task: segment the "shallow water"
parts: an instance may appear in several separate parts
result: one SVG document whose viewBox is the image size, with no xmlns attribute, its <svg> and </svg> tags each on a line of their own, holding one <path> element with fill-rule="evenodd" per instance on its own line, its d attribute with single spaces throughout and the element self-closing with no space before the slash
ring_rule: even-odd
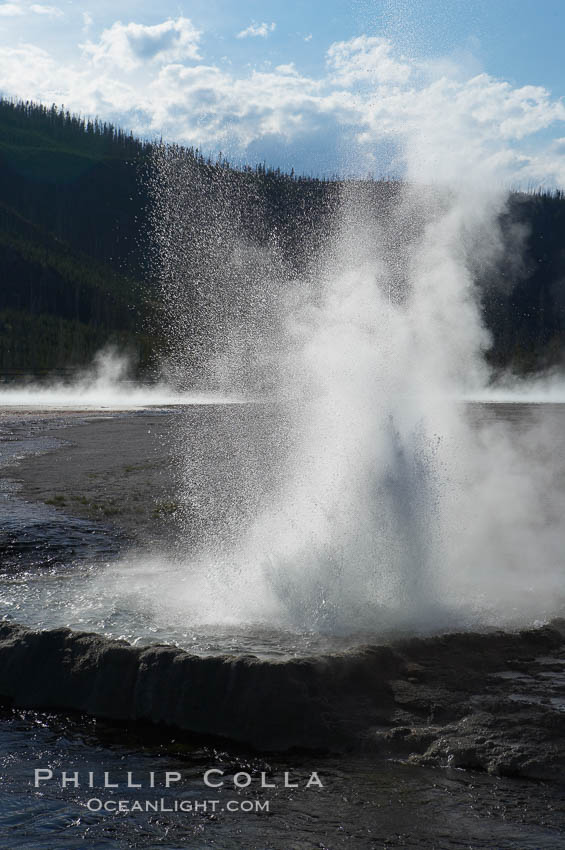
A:
<svg viewBox="0 0 565 850">
<path fill-rule="evenodd" d="M 218 848 L 225 850 L 275 850 L 401 848 L 496 850 L 556 850 L 564 845 L 565 823 L 561 789 L 546 784 L 496 778 L 459 771 L 436 771 L 358 758 L 305 757 L 258 759 L 242 752 L 187 739 L 157 738 L 149 729 L 133 731 L 86 719 L 20 711 L 3 713 L 0 731 L 0 768 L 3 778 L 0 833 L 5 850 L 57 850 L 65 848 L 163 848 L 167 850 Z M 88 800 L 117 801 L 159 801 L 160 812 L 96 812 L 88 809 Z M 207 789 L 202 778 L 207 769 L 223 770 L 224 788 Z M 52 768 L 55 778 L 34 788 L 34 769 Z M 81 787 L 60 788 L 62 771 L 77 772 Z M 198 812 L 169 812 L 180 799 L 201 805 Z M 240 771 L 251 776 L 250 788 L 234 790 L 233 776 Z M 182 780 L 164 788 L 165 771 L 180 772 Z M 304 787 L 312 771 L 316 771 L 324 787 Z M 240 811 L 243 800 L 245 806 L 268 803 L 269 811 Z M 132 783 L 144 784 L 143 790 L 127 790 L 127 771 L 132 772 Z M 289 782 L 299 784 L 298 789 L 284 789 L 284 771 L 289 772 Z M 119 789 L 104 789 L 103 772 Z M 275 788 L 260 789 L 261 772 Z M 155 788 L 149 790 L 150 772 L 155 772 Z M 93 772 L 93 788 L 87 788 L 89 771 Z"/>
<path fill-rule="evenodd" d="M 0 604 L 5 619 L 40 629 L 67 627 L 76 630 L 101 633 L 111 638 L 124 639 L 134 645 L 170 644 L 199 655 L 252 654 L 264 658 L 283 658 L 314 655 L 346 650 L 362 644 L 379 643 L 410 634 L 432 634 L 433 626 L 408 632 L 384 620 L 380 630 L 339 635 L 270 627 L 266 623 L 232 624 L 192 624 L 179 612 L 160 602 L 160 576 L 158 566 L 153 572 L 147 563 L 140 567 L 133 558 L 127 563 L 116 559 L 119 551 L 117 541 L 93 529 L 87 522 L 76 520 L 66 528 L 64 518 L 58 516 L 50 524 L 40 512 L 40 521 L 19 538 L 6 543 L 7 559 L 0 573 Z M 465 621 L 452 612 L 452 628 L 461 630 Z M 182 591 L 182 576 L 177 585 Z"/>
</svg>

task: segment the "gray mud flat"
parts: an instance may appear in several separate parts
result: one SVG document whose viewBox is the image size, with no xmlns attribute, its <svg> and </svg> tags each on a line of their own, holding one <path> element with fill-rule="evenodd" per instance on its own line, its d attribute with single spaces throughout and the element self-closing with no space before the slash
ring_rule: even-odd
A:
<svg viewBox="0 0 565 850">
<path fill-rule="evenodd" d="M 459 634 L 401 641 L 389 646 L 371 646 L 320 657 L 274 661 L 248 656 L 199 657 L 169 646 L 134 647 L 125 642 L 65 629 L 34 631 L 15 624 L 0 624 L 0 696 L 16 707 L 74 710 L 113 720 L 146 721 L 196 733 L 228 739 L 265 751 L 285 751 L 296 747 L 334 752 L 363 751 L 416 764 L 484 770 L 493 774 L 565 781 L 565 620 L 521 633 Z"/>
<path fill-rule="evenodd" d="M 47 448 L 38 445 L 38 450 L 0 469 L 2 478 L 16 481 L 18 498 L 28 501 L 46 504 L 64 515 L 76 516 L 114 528 L 131 540 L 147 542 L 162 536 L 166 528 L 170 503 L 171 479 L 173 462 L 167 437 L 175 421 L 174 415 L 145 411 L 138 414 L 41 414 L 35 416 L 32 424 Z M 29 437 L 30 425 L 21 417 L 25 432 L 24 444 Z M 11 445 L 17 445 L 17 432 L 12 439 Z"/>
<path fill-rule="evenodd" d="M 180 525 L 189 530 L 191 541 L 224 523 L 233 522 L 235 515 L 255 512 L 278 469 L 276 452 L 282 448 L 278 433 L 273 440 L 273 419 L 280 428 L 279 414 L 268 406 L 264 410 L 255 405 L 226 404 L 121 413 L 36 414 L 32 421 L 36 430 L 47 447 L 0 468 L 0 478 L 15 480 L 19 496 L 27 501 L 47 504 L 66 516 L 76 516 L 111 527 L 134 543 L 148 545 L 171 539 Z M 0 450 L 5 442 L 10 420 L 14 423 L 15 440 L 22 429 L 26 439 L 30 435 L 30 425 L 14 412 L 8 418 L 0 416 Z M 191 497 L 187 500 L 183 493 L 184 464 L 191 468 Z M 262 452 L 269 462 L 258 463 Z"/>
</svg>

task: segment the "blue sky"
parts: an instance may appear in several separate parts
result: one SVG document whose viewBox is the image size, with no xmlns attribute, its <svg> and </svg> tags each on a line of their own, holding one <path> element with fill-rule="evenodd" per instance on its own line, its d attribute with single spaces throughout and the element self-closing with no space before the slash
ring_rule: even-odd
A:
<svg viewBox="0 0 565 850">
<path fill-rule="evenodd" d="M 397 173 L 407 169 L 403 148 L 418 141 L 420 166 L 433 176 L 444 168 L 440 152 L 462 147 L 461 161 L 495 158 L 502 180 L 524 184 L 564 184 L 565 120 L 565 66 L 561 58 L 565 36 L 565 2 L 558 0 L 370 0 L 311 2 L 259 0 L 196 0 L 152 2 L 45 0 L 0 0 L 0 91 L 6 95 L 64 104 L 74 111 L 111 120 L 146 137 L 161 136 L 201 147 L 206 153 L 221 150 L 237 161 L 267 160 L 270 164 L 312 173 Z"/>
</svg>

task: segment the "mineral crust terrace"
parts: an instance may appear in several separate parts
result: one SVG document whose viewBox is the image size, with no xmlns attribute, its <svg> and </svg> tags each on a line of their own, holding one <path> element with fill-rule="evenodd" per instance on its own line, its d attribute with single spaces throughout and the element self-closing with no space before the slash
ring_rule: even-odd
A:
<svg viewBox="0 0 565 850">
<path fill-rule="evenodd" d="M 117 721 L 140 721 L 239 742 L 261 751 L 282 751 L 294 748 L 339 752 L 356 750 L 414 763 L 485 770 L 491 773 L 565 781 L 565 620 L 555 620 L 543 627 L 517 632 L 459 633 L 403 640 L 384 646 L 362 646 L 348 652 L 284 660 L 268 660 L 249 655 L 201 657 L 171 646 L 136 647 L 122 641 L 64 629 L 37 631 L 9 622 L 0 623 L 0 696 L 12 706 L 76 711 Z"/>
</svg>

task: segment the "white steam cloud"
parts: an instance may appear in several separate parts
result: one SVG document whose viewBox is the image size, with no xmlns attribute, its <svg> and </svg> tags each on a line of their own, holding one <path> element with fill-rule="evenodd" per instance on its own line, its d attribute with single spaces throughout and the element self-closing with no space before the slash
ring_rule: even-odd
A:
<svg viewBox="0 0 565 850">
<path fill-rule="evenodd" d="M 0 387 L 0 409 L 17 407 L 42 409 L 115 410 L 139 409 L 150 406 L 165 406 L 181 404 L 211 404 L 242 401 L 240 397 L 201 392 L 180 392 L 165 381 L 144 384 L 130 379 L 131 363 L 127 356 L 110 347 L 102 350 L 95 356 L 92 366 L 83 370 L 66 380 L 48 379 L 38 382 L 31 381 L 7 383 Z"/>
<path fill-rule="evenodd" d="M 256 376 L 274 369 L 281 402 L 281 421 L 292 420 L 294 436 L 272 488 L 257 502 L 253 492 L 273 461 L 252 454 L 257 468 L 235 500 L 254 504 L 244 521 L 229 519 L 207 536 L 192 556 L 180 555 L 171 576 L 174 595 L 163 580 L 162 597 L 191 623 L 270 623 L 285 628 L 343 633 L 396 627 L 426 629 L 524 622 L 548 617 L 563 610 L 563 530 L 560 523 L 565 495 L 543 445 L 558 438 L 553 424 L 519 427 L 466 406 L 456 399 L 484 393 L 489 379 L 483 356 L 490 340 L 482 322 L 475 287 L 476 274 L 496 262 L 503 247 L 498 222 L 507 202 L 493 133 L 487 151 L 470 136 L 459 85 L 442 84 L 444 113 L 417 110 L 417 92 L 400 140 L 407 182 L 400 193 L 379 210 L 360 186 L 344 191 L 339 224 L 326 252 L 316 260 L 314 280 L 299 282 L 286 302 L 277 301 L 280 257 L 273 252 L 269 278 L 263 257 L 260 284 L 277 306 L 278 323 L 270 316 L 269 332 L 278 338 L 266 348 Z M 178 217 L 182 184 L 170 185 L 170 169 L 164 176 L 165 203 Z M 193 457 L 186 458 L 186 501 L 197 500 Z M 174 264 L 175 243 L 167 242 L 168 274 Z M 228 251 L 224 273 L 229 281 L 234 252 Z M 177 267 L 182 261 L 182 242 L 178 243 Z M 250 265 L 247 293 L 254 290 Z M 232 360 L 242 357 L 241 349 L 232 349 Z M 193 543 L 187 529 L 186 549 Z"/>
</svg>

